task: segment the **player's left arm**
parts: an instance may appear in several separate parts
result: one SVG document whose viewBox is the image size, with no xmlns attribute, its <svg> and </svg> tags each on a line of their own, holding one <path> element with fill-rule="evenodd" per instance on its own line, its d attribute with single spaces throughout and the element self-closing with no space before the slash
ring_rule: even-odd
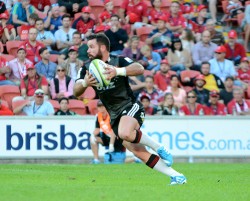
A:
<svg viewBox="0 0 250 201">
<path fill-rule="evenodd" d="M 106 70 L 104 74 L 107 74 L 107 78 L 110 79 L 111 79 L 116 76 L 135 76 L 143 74 L 144 70 L 144 67 L 140 64 L 138 62 L 134 62 L 130 59 L 126 57 L 120 60 L 120 66 L 114 66 L 108 65 L 105 70 Z"/>
</svg>

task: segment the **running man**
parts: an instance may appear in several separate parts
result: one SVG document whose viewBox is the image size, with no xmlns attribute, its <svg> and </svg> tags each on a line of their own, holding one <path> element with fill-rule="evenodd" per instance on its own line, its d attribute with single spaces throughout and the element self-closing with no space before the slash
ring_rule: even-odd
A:
<svg viewBox="0 0 250 201">
<path fill-rule="evenodd" d="M 144 119 L 145 113 L 142 104 L 137 101 L 129 85 L 128 76 L 135 76 L 143 74 L 144 69 L 142 65 L 126 57 L 110 55 L 110 40 L 103 34 L 89 35 L 87 44 L 89 48 L 87 52 L 90 60 L 96 59 L 100 59 L 108 64 L 105 74 L 111 81 L 108 87 L 96 87 L 97 82 L 93 76 L 88 71 L 90 63 L 86 63 L 85 66 L 80 69 L 78 73 L 78 78 L 74 87 L 74 95 L 78 97 L 90 86 L 94 88 L 100 99 L 103 103 L 110 115 L 111 125 L 115 134 L 123 140 L 123 145 L 137 157 L 143 161 L 149 167 L 163 173 L 164 174 L 170 176 L 171 180 L 170 185 L 178 184 L 182 184 L 186 183 L 186 177 L 169 166 L 173 164 L 172 156 L 165 147 L 155 141 L 147 135 L 142 133 L 140 129 Z M 146 145 L 151 148 L 158 154 L 150 154 L 145 148 Z"/>
</svg>

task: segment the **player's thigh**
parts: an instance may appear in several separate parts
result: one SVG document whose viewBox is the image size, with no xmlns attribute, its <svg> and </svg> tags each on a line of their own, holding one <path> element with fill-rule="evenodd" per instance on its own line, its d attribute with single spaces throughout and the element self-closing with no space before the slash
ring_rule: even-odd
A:
<svg viewBox="0 0 250 201">
<path fill-rule="evenodd" d="M 119 125 L 118 131 L 119 135 L 122 133 L 127 134 L 129 135 L 132 131 L 137 130 L 138 130 L 140 126 L 138 122 L 134 117 L 128 116 L 122 116 L 120 120 Z"/>
<path fill-rule="evenodd" d="M 144 145 L 131 143 L 126 141 L 123 141 L 123 146 L 125 147 L 130 151 L 137 157 L 141 159 L 142 161 L 147 162 L 151 155 L 151 153 L 149 153 L 146 149 Z"/>
</svg>

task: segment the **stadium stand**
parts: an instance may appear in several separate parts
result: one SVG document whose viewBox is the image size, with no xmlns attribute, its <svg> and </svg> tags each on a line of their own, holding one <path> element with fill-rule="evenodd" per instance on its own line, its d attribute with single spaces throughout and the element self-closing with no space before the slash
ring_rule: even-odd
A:
<svg viewBox="0 0 250 201">
<path fill-rule="evenodd" d="M 82 101 L 78 100 L 70 99 L 69 102 L 69 110 L 73 111 L 78 114 L 81 115 L 85 115 L 87 114 L 86 107 L 83 103 Z"/>
<path fill-rule="evenodd" d="M 20 41 L 7 41 L 6 44 L 7 52 L 15 57 L 16 57 L 17 53 L 17 50 L 19 46 L 24 42 Z"/>
<path fill-rule="evenodd" d="M 5 100 L 8 104 L 10 109 L 12 109 L 12 99 L 17 96 L 20 96 L 20 90 L 18 86 L 6 85 L 2 85 L 4 86 L 0 86 L 0 95 L 1 99 Z"/>
</svg>

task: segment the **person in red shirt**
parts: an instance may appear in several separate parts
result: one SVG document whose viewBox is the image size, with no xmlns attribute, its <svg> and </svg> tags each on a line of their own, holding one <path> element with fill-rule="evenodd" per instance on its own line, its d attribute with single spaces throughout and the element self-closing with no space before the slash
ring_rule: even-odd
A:
<svg viewBox="0 0 250 201">
<path fill-rule="evenodd" d="M 13 25 L 9 24 L 7 24 L 8 18 L 9 20 L 9 16 L 8 12 L 5 12 L 0 14 L 0 36 L 1 40 L 4 44 L 8 41 L 11 40 L 15 40 L 16 36 L 16 31 Z"/>
<path fill-rule="evenodd" d="M 167 60 L 165 59 L 164 58 L 161 62 L 160 69 L 154 76 L 154 82 L 158 89 L 162 90 L 163 91 L 167 90 L 167 88 L 170 84 L 170 80 L 172 75 L 176 75 L 176 72 L 170 70 L 170 66 Z"/>
<path fill-rule="evenodd" d="M 10 67 L 9 67 L 7 62 L 5 58 L 1 55 L 0 56 L 0 86 L 3 85 L 15 85 L 15 83 L 9 80 L 7 80 L 7 76 L 11 73 L 11 71 Z"/>
<path fill-rule="evenodd" d="M 87 34 L 85 33 L 90 32 L 91 34 L 93 27 L 94 29 L 95 24 L 95 22 L 91 17 L 90 19 L 91 8 L 88 6 L 86 6 L 82 8 L 81 13 L 82 11 L 82 16 L 81 16 L 74 21 L 72 25 L 73 30 L 74 29 L 76 29 L 82 34 Z"/>
<path fill-rule="evenodd" d="M 233 100 L 229 102 L 227 106 L 228 112 L 228 114 L 237 115 L 250 115 L 250 101 L 244 99 L 244 93 L 242 89 L 240 88 L 235 88 L 233 91 Z"/>
<path fill-rule="evenodd" d="M 249 61 L 247 57 L 243 57 L 241 60 L 241 62 L 239 66 L 240 66 L 240 69 L 238 69 L 238 74 L 236 78 L 241 82 L 245 90 L 246 89 L 250 86 L 250 72 Z"/>
<path fill-rule="evenodd" d="M 247 57 L 245 49 L 241 44 L 236 42 L 238 37 L 237 36 L 237 32 L 234 30 L 230 30 L 228 34 L 228 43 L 227 43 L 224 45 L 226 49 L 226 56 L 225 58 L 233 61 L 235 65 L 238 65 L 243 57 Z"/>
<path fill-rule="evenodd" d="M 146 94 L 145 94 L 140 97 L 140 101 L 142 104 L 144 108 L 146 116 L 147 115 L 155 115 L 157 112 L 157 107 L 154 107 L 150 105 L 150 95 Z"/>
<path fill-rule="evenodd" d="M 227 114 L 227 110 L 226 106 L 222 103 L 219 102 L 219 92 L 215 90 L 211 90 L 213 91 L 210 91 L 210 94 L 208 108 L 208 112 L 212 115 L 225 115 Z"/>
<path fill-rule="evenodd" d="M 129 14 L 129 13 L 133 13 L 137 14 L 138 17 L 136 21 L 139 22 L 148 23 L 148 7 L 144 0 L 124 0 L 119 11 L 119 15 L 123 23 L 124 21 L 125 23 L 125 16 Z"/>
<path fill-rule="evenodd" d="M 18 33 L 20 38 L 20 40 L 24 41 L 27 40 L 28 40 L 29 36 L 29 30 L 30 28 L 34 28 L 35 27 L 35 23 L 36 21 L 39 17 L 36 13 L 32 13 L 28 19 L 28 25 L 24 24 L 26 25 L 21 25 L 20 28 L 20 33 Z"/>
<path fill-rule="evenodd" d="M 187 2 L 184 0 L 180 0 L 178 1 L 180 4 L 180 11 L 186 19 L 190 19 L 193 15 L 195 10 L 194 5 L 194 3 L 192 2 Z"/>
<path fill-rule="evenodd" d="M 181 33 L 182 33 L 183 29 L 187 27 L 187 23 L 185 18 L 180 14 L 180 3 L 177 1 L 173 1 L 171 4 L 170 9 L 170 13 L 168 15 L 167 25 L 166 25 L 168 29 L 172 31 L 177 38 Z"/>
<path fill-rule="evenodd" d="M 104 0 L 104 10 L 101 14 L 100 12 L 99 19 L 99 23 L 106 26 L 110 26 L 110 20 L 112 15 L 115 14 L 113 2 L 112 0 Z"/>
<path fill-rule="evenodd" d="M 209 113 L 207 107 L 203 105 L 196 102 L 197 98 L 197 94 L 193 91 L 189 91 L 187 95 L 187 104 L 184 105 L 180 108 L 179 113 L 180 116 L 189 115 L 196 115 L 194 116 L 201 115 L 209 115 Z"/>
<path fill-rule="evenodd" d="M 48 11 L 50 9 L 51 1 L 49 0 L 30 0 L 30 4 L 32 5 L 37 9 L 41 11 Z"/>
<path fill-rule="evenodd" d="M 162 9 L 161 6 L 162 0 L 153 0 L 151 1 L 152 3 L 153 8 L 149 11 L 148 17 L 150 22 L 150 24 L 151 24 L 155 26 L 157 25 L 157 21 L 158 17 L 163 15 L 167 16 L 167 11 Z"/>
<path fill-rule="evenodd" d="M 36 28 L 31 28 L 30 27 L 29 32 L 28 40 L 24 41 L 20 46 L 25 47 L 26 54 L 26 58 L 31 61 L 35 64 L 41 60 L 40 53 L 39 55 L 39 51 L 43 46 L 44 48 L 44 45 L 36 40 L 38 32 Z"/>
<path fill-rule="evenodd" d="M 47 83 L 46 77 L 37 74 L 35 67 L 33 64 L 26 64 L 27 74 L 21 81 L 20 87 L 21 89 L 21 93 L 22 97 L 18 97 L 18 98 L 15 97 L 13 101 L 20 100 L 20 99 L 23 100 L 23 99 L 28 100 L 33 100 L 34 98 L 34 93 L 37 89 L 41 89 L 43 90 L 45 95 L 47 94 L 48 95 L 48 81 Z M 46 95 L 45 99 L 48 99 L 48 96 L 47 96 Z"/>
<path fill-rule="evenodd" d="M 0 116 L 10 116 L 14 115 L 12 111 L 7 107 L 3 105 L 1 99 L 0 100 Z"/>
</svg>

